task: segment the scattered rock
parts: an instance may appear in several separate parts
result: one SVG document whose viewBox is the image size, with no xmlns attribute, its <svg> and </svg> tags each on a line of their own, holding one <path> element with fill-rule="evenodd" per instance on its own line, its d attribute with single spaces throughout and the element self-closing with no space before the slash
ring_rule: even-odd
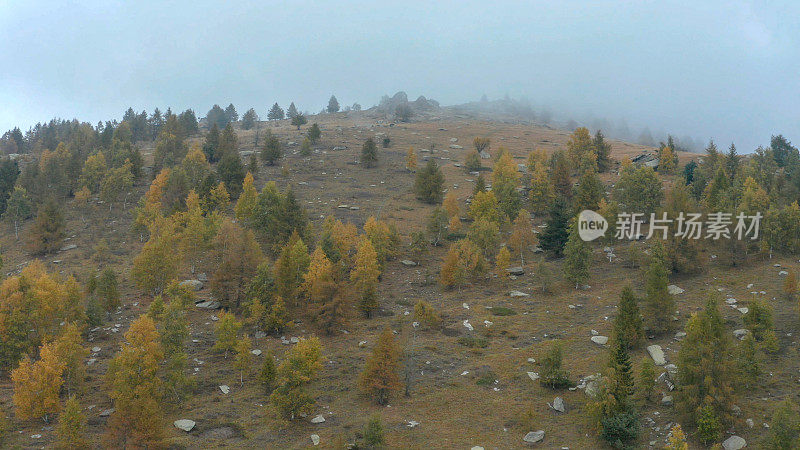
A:
<svg viewBox="0 0 800 450">
<path fill-rule="evenodd" d="M 325 422 L 325 419 L 323 415 L 321 414 L 319 414 L 311 419 L 310 422 L 314 424 L 317 424 Z"/>
<path fill-rule="evenodd" d="M 784 270 L 781 270 L 779 273 L 780 276 L 783 276 L 788 275 L 788 272 Z"/>
<path fill-rule="evenodd" d="M 192 290 L 193 291 L 198 291 L 202 289 L 203 289 L 203 284 L 204 283 L 199 280 L 195 279 L 188 279 L 179 283 L 179 286 L 188 288 Z"/>
<path fill-rule="evenodd" d="M 753 419 L 749 418 L 746 421 L 747 426 L 752 429 L 753 427 L 754 429 L 754 423 Z"/>
<path fill-rule="evenodd" d="M 747 329 L 738 329 L 733 331 L 733 336 L 740 340 L 744 339 L 749 332 Z"/>
<path fill-rule="evenodd" d="M 668 293 L 672 295 L 677 295 L 681 294 L 685 292 L 684 289 L 681 288 L 675 285 L 667 285 Z"/>
<path fill-rule="evenodd" d="M 412 420 L 411 420 L 409 421 L 408 421 L 407 425 L 409 428 L 413 428 L 420 425 L 420 423 L 416 421 Z"/>
<path fill-rule="evenodd" d="M 607 344 L 609 338 L 606 336 L 596 335 L 598 336 L 593 336 L 591 337 L 591 341 L 597 344 L 602 346 L 606 344 Z"/>
<path fill-rule="evenodd" d="M 451 144 L 450 146 L 449 144 L 449 148 L 454 149 L 462 149 L 463 147 L 459 145 L 455 144 Z"/>
<path fill-rule="evenodd" d="M 535 372 L 529 372 L 531 371 L 527 372 L 528 377 L 533 381 L 535 381 L 540 378 L 539 374 Z"/>
<path fill-rule="evenodd" d="M 253 349 L 252 351 L 251 349 L 251 354 L 252 354 L 256 356 L 260 356 L 262 353 L 263 352 L 259 349 Z"/>
<path fill-rule="evenodd" d="M 515 266 L 507 269 L 507 273 L 517 276 L 521 276 L 525 274 L 523 267 L 519 266 Z"/>
<path fill-rule="evenodd" d="M 740 307 L 736 309 L 742 314 L 747 314 L 749 312 L 749 308 L 747 307 Z"/>
<path fill-rule="evenodd" d="M 545 433 L 542 429 L 538 431 L 533 431 L 528 433 L 524 436 L 523 441 L 527 443 L 536 443 L 542 441 L 545 435 Z"/>
<path fill-rule="evenodd" d="M 672 406 L 673 402 L 673 397 L 670 395 L 666 395 L 662 397 L 661 404 L 664 406 Z"/>
<path fill-rule="evenodd" d="M 509 293 L 509 296 L 513 298 L 520 297 L 529 297 L 529 294 L 520 291 L 514 290 Z"/>
<path fill-rule="evenodd" d="M 99 353 L 101 351 L 101 347 L 97 346 L 93 347 L 91 348 L 92 353 Z"/>
<path fill-rule="evenodd" d="M 230 390 L 229 386 L 225 385 L 220 385 L 219 388 L 223 394 L 229 394 Z"/>
<path fill-rule="evenodd" d="M 555 397 L 553 403 L 549 405 L 551 408 L 559 412 L 564 413 L 565 411 L 565 406 L 562 398 L 560 397 Z"/>
<path fill-rule="evenodd" d="M 195 421 L 188 419 L 181 419 L 174 421 L 174 426 L 177 428 L 186 432 L 190 432 L 195 427 L 196 423 Z"/>
<path fill-rule="evenodd" d="M 681 340 L 687 336 L 686 332 L 682 331 L 677 331 L 674 337 L 677 340 Z"/>
<path fill-rule="evenodd" d="M 416 262 L 409 260 L 405 259 L 407 260 L 402 260 L 401 263 L 403 265 L 409 267 L 417 266 L 418 265 Z"/>
<path fill-rule="evenodd" d="M 107 417 L 111 415 L 115 410 L 114 408 L 109 408 L 111 409 L 106 409 L 100 412 L 99 416 L 102 417 Z"/>
<path fill-rule="evenodd" d="M 219 302 L 211 300 L 207 300 L 209 301 L 204 301 L 196 304 L 195 306 L 198 308 L 206 309 L 217 310 L 221 308 L 221 304 Z"/>
<path fill-rule="evenodd" d="M 473 326 L 469 323 L 469 320 L 464 320 L 463 322 L 463 326 L 469 330 L 469 331 L 473 331 L 474 330 Z"/>
<path fill-rule="evenodd" d="M 744 448 L 747 444 L 745 439 L 741 437 L 734 435 L 723 441 L 722 446 L 725 450 L 738 450 Z"/>
<path fill-rule="evenodd" d="M 79 248 L 74 244 L 69 244 L 64 246 L 59 250 L 63 252 Z"/>
<path fill-rule="evenodd" d="M 320 437 L 318 435 L 314 434 L 313 433 L 310 437 L 314 446 L 315 446 L 319 445 L 320 441 Z"/>
<path fill-rule="evenodd" d="M 653 360 L 656 365 L 661 366 L 665 365 L 666 361 L 664 353 L 660 345 L 651 345 L 646 348 L 649 354 Z"/>
</svg>

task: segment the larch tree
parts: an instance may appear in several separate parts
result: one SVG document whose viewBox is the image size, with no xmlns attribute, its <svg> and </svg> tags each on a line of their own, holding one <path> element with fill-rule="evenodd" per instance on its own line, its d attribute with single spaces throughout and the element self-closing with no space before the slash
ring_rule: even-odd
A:
<svg viewBox="0 0 800 450">
<path fill-rule="evenodd" d="M 626 286 L 621 293 L 616 317 L 614 321 L 614 338 L 623 342 L 626 347 L 630 349 L 638 347 L 644 339 L 644 334 L 643 327 L 636 296 L 630 286 Z"/>
<path fill-rule="evenodd" d="M 410 172 L 415 172 L 417 168 L 417 158 L 416 153 L 412 147 L 409 147 L 406 156 L 406 169 Z"/>
<path fill-rule="evenodd" d="M 155 322 L 144 314 L 131 323 L 129 330 L 125 334 L 126 343 L 117 354 L 111 363 L 107 374 L 110 393 L 114 406 L 114 411 L 109 418 L 108 427 L 107 444 L 116 447 L 149 447 L 157 444 L 162 440 L 164 423 L 161 401 L 162 383 L 159 376 L 160 363 L 164 356 Z"/>
<path fill-rule="evenodd" d="M 310 413 L 315 401 L 307 392 L 307 386 L 316 379 L 318 373 L 322 368 L 321 356 L 322 348 L 318 338 L 304 339 L 288 350 L 277 369 L 276 380 L 276 387 L 270 395 L 271 402 L 282 414 L 286 419 L 293 419 L 302 413 Z"/>
<path fill-rule="evenodd" d="M 13 384 L 13 394 L 12 399 L 14 404 L 17 417 L 22 420 L 28 420 L 41 417 L 47 423 L 50 416 L 58 412 L 60 408 L 59 392 L 64 381 L 62 377 L 65 367 L 65 363 L 59 360 L 54 344 L 44 344 L 39 351 L 40 359 L 34 363 L 26 356 L 11 374 L 11 380 Z"/>
<path fill-rule="evenodd" d="M 242 323 L 237 320 L 234 314 L 222 311 L 219 315 L 219 319 L 215 327 L 215 333 L 216 341 L 213 347 L 214 352 L 224 353 L 226 358 L 229 351 L 235 351 L 238 340 L 238 334 L 242 327 Z"/>
<path fill-rule="evenodd" d="M 161 345 L 165 355 L 163 383 L 166 398 L 170 398 L 175 403 L 179 403 L 186 398 L 188 394 L 194 386 L 195 381 L 187 375 L 188 357 L 186 350 L 186 341 L 190 336 L 186 315 L 186 307 L 177 298 L 173 298 L 164 308 L 159 320 Z"/>
<path fill-rule="evenodd" d="M 242 191 L 234 209 L 236 219 L 246 225 L 250 225 L 252 222 L 258 202 L 258 191 L 255 189 L 253 176 L 249 171 L 244 179 Z"/>
<path fill-rule="evenodd" d="M 252 349 L 252 343 L 248 337 L 243 337 L 237 341 L 235 348 L 235 353 L 234 368 L 239 372 L 240 378 L 240 384 L 243 388 L 244 383 L 244 379 L 250 375 L 252 360 L 251 347 Z"/>
<path fill-rule="evenodd" d="M 597 211 L 599 207 L 599 203 L 603 198 L 604 190 L 603 185 L 595 171 L 586 169 L 580 177 L 577 185 L 575 188 L 575 193 L 573 199 L 574 209 L 579 212 L 585 210 Z"/>
<path fill-rule="evenodd" d="M 602 437 L 609 443 L 618 447 L 635 440 L 638 435 L 639 427 L 633 400 L 634 388 L 634 380 L 631 360 L 624 342 L 618 339 L 609 352 L 609 362 L 607 372 L 603 379 L 601 390 L 598 396 L 599 421 Z"/>
<path fill-rule="evenodd" d="M 379 280 L 380 272 L 376 253 L 370 239 L 362 239 L 355 257 L 355 264 L 350 274 L 350 278 L 356 291 L 358 307 L 366 317 L 371 317 L 373 311 L 378 308 L 377 295 L 377 288 Z"/>
<path fill-rule="evenodd" d="M 90 446 L 86 436 L 87 418 L 83 411 L 80 403 L 74 395 L 68 398 L 62 411 L 59 416 L 56 428 L 57 444 L 58 448 L 66 449 L 87 448 Z"/>
<path fill-rule="evenodd" d="M 645 276 L 645 289 L 646 293 L 645 297 L 644 310 L 645 323 L 646 327 L 650 332 L 658 334 L 668 331 L 671 327 L 671 319 L 675 311 L 674 301 L 668 292 L 667 288 L 668 280 L 668 273 L 664 263 L 665 259 L 663 246 L 657 241 L 651 250 L 651 260 Z"/>
<path fill-rule="evenodd" d="M 519 173 L 511 155 L 508 150 L 502 149 L 500 157 L 494 165 L 492 175 L 492 191 L 497 198 L 498 202 L 500 208 L 508 218 L 513 218 L 517 216 L 521 203 L 521 199 L 520 194 L 517 189 L 519 185 Z"/>
<path fill-rule="evenodd" d="M 485 261 L 482 252 L 473 242 L 468 239 L 461 239 L 451 245 L 441 267 L 440 276 L 440 283 L 447 288 L 456 287 L 460 288 L 470 280 L 474 280 L 483 275 L 486 269 Z"/>
<path fill-rule="evenodd" d="M 178 237 L 174 221 L 163 218 L 158 220 L 149 239 L 142 248 L 140 252 L 134 259 L 132 273 L 134 280 L 141 289 L 151 294 L 157 294 L 165 288 L 168 282 L 177 276 L 179 256 L 175 251 L 178 241 Z"/>
<path fill-rule="evenodd" d="M 536 241 L 536 237 L 533 231 L 533 225 L 531 220 L 531 216 L 525 209 L 521 209 L 518 213 L 512 225 L 512 231 L 509 239 L 509 243 L 514 250 L 519 255 L 521 265 L 525 265 L 524 255 L 528 248 L 534 245 Z"/>
<path fill-rule="evenodd" d="M 579 127 L 574 130 L 567 143 L 567 152 L 572 168 L 576 169 L 581 166 L 582 159 L 586 153 L 594 153 L 595 151 L 591 136 L 587 128 L 583 127 Z"/>
<path fill-rule="evenodd" d="M 442 205 L 449 218 L 460 215 L 460 208 L 457 194 L 453 191 L 449 191 L 444 197 Z"/>
<path fill-rule="evenodd" d="M 385 405 L 393 394 L 401 389 L 402 385 L 399 374 L 399 363 L 400 351 L 397 347 L 391 330 L 387 327 L 381 334 L 371 355 L 368 359 L 364 371 L 360 374 L 359 382 L 363 390 L 381 405 Z"/>
<path fill-rule="evenodd" d="M 575 285 L 576 289 L 589 278 L 589 268 L 591 256 L 591 250 L 588 245 L 579 235 L 577 221 L 574 221 L 569 228 L 569 236 L 564 249 L 565 260 L 564 269 L 566 279 Z"/>
<path fill-rule="evenodd" d="M 34 223 L 28 233 L 27 242 L 29 250 L 36 255 L 42 255 L 55 252 L 61 248 L 65 235 L 65 221 L 62 213 L 57 203 L 52 199 L 45 202 L 44 206 L 40 206 Z"/>
<path fill-rule="evenodd" d="M 303 282 L 303 276 L 307 271 L 310 261 L 307 247 L 297 233 L 294 233 L 290 239 L 280 252 L 280 255 L 274 266 L 274 274 L 276 293 L 291 305 L 295 307 L 299 306 L 298 297 L 297 292 Z"/>
<path fill-rule="evenodd" d="M 502 246 L 496 256 L 495 259 L 496 274 L 499 279 L 505 279 L 509 277 L 508 269 L 510 265 L 510 261 L 511 255 L 507 247 L 508 246 Z"/>
<path fill-rule="evenodd" d="M 377 147 L 374 140 L 372 138 L 368 138 L 365 142 L 362 147 L 361 156 L 361 163 L 366 167 L 372 167 L 376 164 L 378 160 Z"/>
<path fill-rule="evenodd" d="M 63 385 L 68 395 L 77 394 L 82 394 L 85 390 L 86 368 L 85 358 L 89 355 L 89 350 L 82 346 L 82 339 L 79 327 L 73 323 L 69 323 L 64 326 L 60 336 L 53 342 L 53 349 L 57 359 L 63 363 L 63 370 L 62 377 L 64 381 Z"/>
<path fill-rule="evenodd" d="M 529 196 L 531 207 L 533 212 L 538 214 L 547 212 L 555 197 L 553 185 L 544 164 L 537 164 L 535 168 L 531 173 Z"/>
<path fill-rule="evenodd" d="M 223 306 L 237 310 L 241 307 L 242 302 L 245 298 L 245 292 L 250 279 L 255 275 L 256 271 L 264 256 L 252 230 L 243 229 L 233 222 L 226 220 L 222 224 L 218 233 L 213 242 L 216 269 L 209 280 L 212 291 Z"/>
</svg>

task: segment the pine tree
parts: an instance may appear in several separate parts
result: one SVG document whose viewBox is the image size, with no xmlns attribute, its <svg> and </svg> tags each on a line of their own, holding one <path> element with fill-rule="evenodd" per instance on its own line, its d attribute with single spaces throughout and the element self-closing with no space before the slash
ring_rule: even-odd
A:
<svg viewBox="0 0 800 450">
<path fill-rule="evenodd" d="M 605 141 L 604 135 L 601 130 L 597 130 L 592 142 L 597 159 L 598 172 L 602 173 L 608 171 L 611 165 L 611 159 L 610 155 L 611 151 L 611 144 Z"/>
<path fill-rule="evenodd" d="M 399 361 L 400 351 L 396 346 L 392 331 L 386 328 L 380 336 L 371 356 L 367 361 L 366 366 L 359 379 L 360 385 L 366 393 L 374 397 L 378 404 L 385 405 L 393 393 L 399 391 L 402 386 L 399 375 Z"/>
<path fill-rule="evenodd" d="M 551 183 L 554 189 L 556 196 L 561 196 L 567 199 L 571 198 L 573 190 L 572 182 L 570 178 L 570 163 L 566 154 L 562 151 L 556 151 L 551 155 L 550 162 L 550 175 Z"/>
<path fill-rule="evenodd" d="M 274 390 L 277 373 L 274 357 L 271 352 L 267 352 L 264 362 L 258 376 L 258 380 L 264 389 L 266 394 L 270 394 Z"/>
<path fill-rule="evenodd" d="M 328 113 L 334 113 L 338 112 L 340 107 L 338 102 L 335 96 L 332 95 L 330 98 L 326 109 Z"/>
<path fill-rule="evenodd" d="M 733 356 L 729 333 L 718 310 L 717 302 L 714 297 L 709 297 L 704 310 L 692 316 L 686 326 L 686 335 L 678 354 L 678 371 L 677 408 L 687 416 L 707 440 L 715 440 L 720 428 L 719 424 L 729 424 L 732 419 L 731 410 L 734 400 L 734 384 L 736 380 L 735 363 Z"/>
<path fill-rule="evenodd" d="M 261 157 L 265 164 L 272 167 L 282 156 L 282 145 L 277 137 L 267 129 L 267 133 L 264 139 L 264 145 L 261 152 Z"/>
<path fill-rule="evenodd" d="M 621 449 L 625 443 L 635 440 L 638 435 L 639 426 L 633 403 L 634 383 L 631 360 L 624 342 L 618 339 L 610 350 L 609 364 L 600 395 L 599 394 L 600 426 L 604 440 Z"/>
<path fill-rule="evenodd" d="M 259 118 L 257 112 L 251 107 L 242 117 L 242 128 L 245 130 L 249 130 L 253 128 L 256 124 Z"/>
<path fill-rule="evenodd" d="M 575 221 L 570 225 L 569 232 L 569 237 L 564 249 L 564 254 L 566 258 L 564 266 L 565 275 L 567 280 L 575 284 L 576 289 L 589 278 L 589 267 L 591 255 L 591 251 L 588 245 L 579 235 L 577 221 Z"/>
<path fill-rule="evenodd" d="M 618 312 L 614 322 L 614 326 L 615 338 L 623 342 L 629 349 L 638 347 L 641 343 L 644 337 L 642 322 L 636 298 L 630 286 L 626 286 L 622 291 L 618 308 Z"/>
<path fill-rule="evenodd" d="M 109 418 L 107 444 L 114 447 L 148 447 L 159 444 L 163 435 L 163 418 L 162 407 L 159 401 L 162 387 L 158 374 L 160 362 L 164 355 L 160 342 L 160 337 L 152 320 L 146 314 L 133 321 L 124 337 L 127 343 L 114 358 L 107 374 L 111 397 L 114 403 L 114 411 Z"/>
<path fill-rule="evenodd" d="M 564 198 L 558 197 L 552 205 L 546 227 L 539 237 L 539 246 L 551 255 L 559 258 L 563 253 L 565 245 L 569 237 L 568 229 L 568 223 L 569 219 L 566 202 Z"/>
<path fill-rule="evenodd" d="M 668 331 L 671 327 L 671 319 L 675 310 L 675 306 L 674 301 L 667 290 L 668 279 L 664 259 L 664 252 L 662 244 L 658 240 L 651 250 L 651 257 L 650 264 L 645 276 L 645 290 L 646 290 L 644 310 L 645 322 L 647 329 L 651 332 L 658 334 Z"/>
<path fill-rule="evenodd" d="M 232 198 L 237 198 L 241 190 L 246 173 L 238 150 L 224 154 L 217 167 L 217 175 L 222 183 L 228 188 Z"/>
<path fill-rule="evenodd" d="M 472 194 L 473 198 L 477 196 L 479 193 L 488 191 L 487 190 L 485 180 L 482 174 L 479 173 L 475 181 L 475 185 L 474 185 Z"/>
<path fill-rule="evenodd" d="M 277 369 L 276 386 L 270 396 L 270 400 L 281 412 L 287 419 L 293 419 L 301 413 L 309 413 L 315 402 L 313 398 L 306 392 L 306 386 L 316 379 L 318 372 L 322 369 L 321 356 L 321 345 L 318 338 L 303 339 L 288 351 Z"/>
<path fill-rule="evenodd" d="M 741 379 L 744 383 L 745 388 L 755 387 L 758 379 L 761 373 L 757 345 L 756 341 L 752 333 L 748 333 L 739 345 L 737 359 L 737 364 L 741 377 Z"/>
<path fill-rule="evenodd" d="M 297 127 L 298 132 L 299 131 L 301 126 L 306 124 L 307 120 L 304 114 L 300 113 L 298 113 L 291 118 L 291 124 Z"/>
<path fill-rule="evenodd" d="M 284 110 L 277 104 L 279 103 L 274 103 L 270 109 L 267 117 L 269 121 L 276 120 L 280 120 L 284 119 L 285 115 L 284 114 Z"/>
<path fill-rule="evenodd" d="M 239 117 L 239 116 L 233 104 L 231 103 L 226 107 L 225 111 L 225 115 L 228 121 L 230 122 L 234 122 L 238 121 Z"/>
<path fill-rule="evenodd" d="M 299 111 L 298 110 L 293 102 L 292 101 L 287 109 L 286 114 L 286 118 L 292 119 L 299 115 Z"/>
<path fill-rule="evenodd" d="M 378 159 L 377 150 L 377 146 L 372 138 L 368 138 L 365 142 L 362 147 L 361 158 L 361 163 L 366 167 L 372 167 L 376 164 Z"/>
<path fill-rule="evenodd" d="M 358 299 L 358 308 L 363 312 L 366 317 L 370 317 L 373 311 L 378 308 L 377 297 L 377 288 L 379 280 L 380 272 L 376 253 L 369 239 L 363 239 L 355 258 L 355 265 L 350 274 Z"/>
<path fill-rule="evenodd" d="M 237 320 L 234 314 L 223 311 L 218 315 L 219 319 L 215 327 L 215 333 L 216 341 L 213 347 L 213 351 L 223 353 L 227 358 L 227 352 L 235 350 L 238 340 L 237 336 L 242 327 L 242 323 Z"/>
<path fill-rule="evenodd" d="M 438 165 L 431 158 L 422 170 L 417 173 L 414 186 L 414 191 L 417 199 L 430 204 L 438 203 L 442 201 L 443 191 L 444 177 Z"/>
<path fill-rule="evenodd" d="M 56 428 L 57 442 L 57 447 L 64 449 L 86 448 L 90 447 L 86 435 L 87 418 L 83 412 L 80 404 L 75 396 L 70 396 L 65 403 L 64 408 L 59 416 Z"/>
</svg>

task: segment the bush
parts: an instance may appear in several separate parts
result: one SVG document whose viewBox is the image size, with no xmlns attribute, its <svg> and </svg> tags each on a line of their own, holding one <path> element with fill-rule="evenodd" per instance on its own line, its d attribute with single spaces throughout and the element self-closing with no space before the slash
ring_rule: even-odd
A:
<svg viewBox="0 0 800 450">
<path fill-rule="evenodd" d="M 550 348 L 547 354 L 541 360 L 541 374 L 540 383 L 545 386 L 555 389 L 559 389 L 571 387 L 572 383 L 569 379 L 569 375 L 567 371 L 562 368 L 562 351 L 560 343 L 554 343 Z"/>
<path fill-rule="evenodd" d="M 602 436 L 605 441 L 617 448 L 625 448 L 626 443 L 636 439 L 638 435 L 639 427 L 638 419 L 634 414 L 628 413 L 622 413 L 603 419 L 601 423 L 602 427 Z"/>
<path fill-rule="evenodd" d="M 376 417 L 371 419 L 366 425 L 363 432 L 364 438 L 364 442 L 367 446 L 374 447 L 384 444 L 385 440 L 382 420 Z"/>
<path fill-rule="evenodd" d="M 389 148 L 391 143 L 391 139 L 388 137 L 384 137 L 382 141 L 382 147 L 385 148 Z"/>
<path fill-rule="evenodd" d="M 482 170 L 482 165 L 480 156 L 477 151 L 471 151 L 466 155 L 465 164 L 465 169 L 469 172 L 476 172 Z"/>
<path fill-rule="evenodd" d="M 459 344 L 469 348 L 486 348 L 488 345 L 488 339 L 481 337 L 475 337 L 469 336 L 471 337 L 460 337 L 457 341 Z"/>
<path fill-rule="evenodd" d="M 439 167 L 433 160 L 429 160 L 425 167 L 417 173 L 414 189 L 417 199 L 430 204 L 438 203 L 442 202 L 443 192 L 444 176 Z"/>
<path fill-rule="evenodd" d="M 431 304 L 423 300 L 419 300 L 414 307 L 414 320 L 428 328 L 436 328 L 441 327 L 442 319 Z"/>
<path fill-rule="evenodd" d="M 699 439 L 706 445 L 709 445 L 719 439 L 722 431 L 722 425 L 718 416 L 712 405 L 705 405 L 700 412 L 700 416 L 697 420 L 697 430 Z"/>
</svg>

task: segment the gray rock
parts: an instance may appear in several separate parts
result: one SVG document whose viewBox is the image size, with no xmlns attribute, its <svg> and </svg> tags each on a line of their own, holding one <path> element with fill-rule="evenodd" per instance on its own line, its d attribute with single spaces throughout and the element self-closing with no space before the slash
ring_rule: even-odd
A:
<svg viewBox="0 0 800 450">
<path fill-rule="evenodd" d="M 326 421 L 325 420 L 324 416 L 320 414 L 314 417 L 310 420 L 311 423 L 316 424 L 322 423 Z"/>
<path fill-rule="evenodd" d="M 681 340 L 687 336 L 686 332 L 682 331 L 677 331 L 674 337 L 677 340 Z"/>
<path fill-rule="evenodd" d="M 664 353 L 660 345 L 651 345 L 646 348 L 649 354 L 653 360 L 656 365 L 661 366 L 665 365 L 666 361 Z"/>
<path fill-rule="evenodd" d="M 315 446 L 319 445 L 320 441 L 320 437 L 316 434 L 312 434 L 310 437 L 314 446 Z"/>
<path fill-rule="evenodd" d="M 91 348 L 92 353 L 97 353 L 101 351 L 101 347 L 97 346 L 93 347 Z"/>
<path fill-rule="evenodd" d="M 203 288 L 203 284 L 204 283 L 199 280 L 195 279 L 188 279 L 179 283 L 179 286 L 188 288 L 189 289 L 193 291 L 198 291 L 202 289 Z"/>
<path fill-rule="evenodd" d="M 452 144 L 448 146 L 450 147 L 448 148 L 453 149 L 462 149 L 463 147 L 459 145 L 455 144 Z"/>
<path fill-rule="evenodd" d="M 742 314 L 747 314 L 749 312 L 749 308 L 747 307 L 740 307 L 736 309 Z"/>
<path fill-rule="evenodd" d="M 509 293 L 509 296 L 513 298 L 520 297 L 529 297 L 529 294 L 520 291 L 514 290 Z"/>
<path fill-rule="evenodd" d="M 481 159 L 489 159 L 491 158 L 491 154 L 488 151 L 484 150 L 480 152 L 479 155 Z"/>
<path fill-rule="evenodd" d="M 523 441 L 527 443 L 536 443 L 542 441 L 545 435 L 545 431 L 541 430 L 537 431 L 533 431 L 528 433 L 523 437 Z"/>
<path fill-rule="evenodd" d="M 744 339 L 749 332 L 747 329 L 738 329 L 733 331 L 733 336 L 740 340 Z"/>
<path fill-rule="evenodd" d="M 738 450 L 743 448 L 747 446 L 746 440 L 744 438 L 734 435 L 723 441 L 722 446 L 725 450 Z"/>
<path fill-rule="evenodd" d="M 99 416 L 102 417 L 107 417 L 111 415 L 115 410 L 114 408 L 109 408 L 111 409 L 106 409 L 100 412 Z"/>
<path fill-rule="evenodd" d="M 597 335 L 591 337 L 591 341 L 601 346 L 607 344 L 609 338 L 606 336 Z"/>
<path fill-rule="evenodd" d="M 63 252 L 75 249 L 77 249 L 77 245 L 73 244 L 69 244 L 64 246 L 59 250 Z"/>
<path fill-rule="evenodd" d="M 531 371 L 527 372 L 528 377 L 533 381 L 535 381 L 540 378 L 539 374 L 535 372 L 529 372 Z"/>
<path fill-rule="evenodd" d="M 200 273 L 199 275 L 198 273 L 197 279 L 202 282 L 206 282 L 208 281 L 208 277 L 206 273 Z"/>
<path fill-rule="evenodd" d="M 559 412 L 565 413 L 565 405 L 563 399 L 560 397 L 555 397 L 553 403 L 549 406 L 553 409 Z"/>
<path fill-rule="evenodd" d="M 672 406 L 673 402 L 673 397 L 670 395 L 665 395 L 664 397 L 663 395 L 661 402 L 663 406 Z"/>
<path fill-rule="evenodd" d="M 196 304 L 195 306 L 199 308 L 207 309 L 216 310 L 221 308 L 221 304 L 219 302 L 211 300 L 206 301 L 202 302 Z"/>
<path fill-rule="evenodd" d="M 253 349 L 252 351 L 251 349 L 251 354 L 255 355 L 256 356 L 260 356 L 262 354 L 262 350 L 258 349 Z"/>
<path fill-rule="evenodd" d="M 228 393 L 229 395 L 230 390 L 229 386 L 225 385 L 220 385 L 219 388 L 222 393 L 227 395 Z"/>
<path fill-rule="evenodd" d="M 418 265 L 416 262 L 409 260 L 402 260 L 401 263 L 403 265 L 409 267 L 417 266 Z"/>
<path fill-rule="evenodd" d="M 519 266 L 515 266 L 507 269 L 507 273 L 517 276 L 521 276 L 525 274 L 523 267 Z"/>
<path fill-rule="evenodd" d="M 188 419 L 180 419 L 175 421 L 174 422 L 174 426 L 179 429 L 180 429 L 186 432 L 189 432 L 195 427 L 196 423 L 195 421 Z"/>
<path fill-rule="evenodd" d="M 750 429 L 754 428 L 754 422 L 752 418 L 748 418 L 746 421 L 746 423 Z"/>
<path fill-rule="evenodd" d="M 685 292 L 684 289 L 681 288 L 675 285 L 668 285 L 667 288 L 669 294 L 673 295 L 677 295 L 681 294 Z"/>
</svg>

